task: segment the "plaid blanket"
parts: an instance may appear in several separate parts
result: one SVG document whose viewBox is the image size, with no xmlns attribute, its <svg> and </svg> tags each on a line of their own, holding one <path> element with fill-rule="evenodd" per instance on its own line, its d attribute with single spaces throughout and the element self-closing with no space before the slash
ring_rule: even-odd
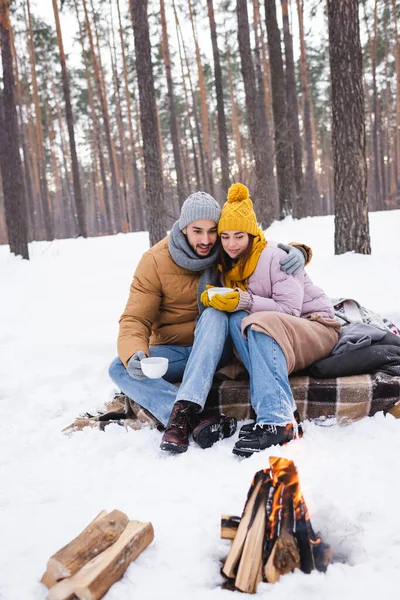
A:
<svg viewBox="0 0 400 600">
<path fill-rule="evenodd" d="M 367 416 L 371 416 L 380 411 L 392 413 L 396 418 L 400 418 L 400 377 L 393 377 L 383 373 L 343 377 L 332 379 L 316 379 L 306 376 L 294 375 L 289 378 L 295 401 L 302 421 L 312 419 L 336 418 L 338 424 L 343 425 Z M 140 406 L 120 393 L 105 405 L 104 410 L 95 415 L 86 414 L 79 417 L 70 425 L 63 430 L 66 433 L 72 433 L 88 426 L 103 428 L 111 422 L 135 429 L 145 426 L 157 426 Z M 221 413 L 243 420 L 254 418 L 254 412 L 250 404 L 249 380 L 245 379 L 238 380 L 224 379 L 214 381 L 204 411 L 206 417 Z"/>
<path fill-rule="evenodd" d="M 371 416 L 380 411 L 389 412 L 400 400 L 400 377 L 392 377 L 382 373 L 344 377 L 332 379 L 314 379 L 307 376 L 294 375 L 289 378 L 295 401 L 302 420 L 334 417 L 340 425 L 360 419 L 366 416 Z M 254 418 L 254 413 L 250 404 L 249 380 L 225 380 L 214 383 L 205 407 L 205 411 L 210 414 L 223 413 L 229 416 L 233 416 L 240 420 Z"/>
</svg>

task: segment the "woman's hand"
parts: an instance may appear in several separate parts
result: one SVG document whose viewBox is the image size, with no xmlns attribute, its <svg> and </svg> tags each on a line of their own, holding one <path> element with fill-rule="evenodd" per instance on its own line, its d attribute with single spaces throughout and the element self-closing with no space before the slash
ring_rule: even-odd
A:
<svg viewBox="0 0 400 600">
<path fill-rule="evenodd" d="M 206 289 L 204 290 L 200 296 L 200 302 L 207 308 L 208 308 L 212 305 L 210 305 L 210 300 L 208 296 L 208 289 L 215 287 L 215 286 L 210 285 L 206 285 Z"/>
<path fill-rule="evenodd" d="M 210 306 L 218 310 L 226 312 L 230 312 L 234 311 L 237 307 L 240 299 L 240 292 L 236 290 L 224 295 L 218 294 L 214 295 L 209 302 L 210 302 Z"/>
</svg>

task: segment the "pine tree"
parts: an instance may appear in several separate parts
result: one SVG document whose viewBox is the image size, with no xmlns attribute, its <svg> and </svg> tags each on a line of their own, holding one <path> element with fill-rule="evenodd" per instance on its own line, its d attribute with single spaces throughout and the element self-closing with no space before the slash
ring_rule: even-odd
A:
<svg viewBox="0 0 400 600">
<path fill-rule="evenodd" d="M 8 0 L 0 0 L 0 41 L 3 70 L 3 90 L 0 97 L 0 169 L 3 188 L 5 212 L 9 244 L 11 252 L 20 255 L 25 259 L 29 259 L 26 203 L 21 160 L 19 148 L 19 139 L 17 113 L 14 92 L 15 86 L 12 61 L 11 38 L 11 29 Z"/>
<path fill-rule="evenodd" d="M 150 244 L 153 245 L 162 239 L 166 234 L 164 201 L 163 194 L 163 181 L 157 121 L 157 113 L 151 52 L 148 18 L 148 0 L 131 0 L 138 85 L 139 89 L 140 112 L 145 168 L 146 190 L 149 218 L 149 230 Z"/>
<path fill-rule="evenodd" d="M 365 147 L 365 129 L 362 60 L 358 12 L 358 0 L 328 0 L 329 41 L 332 88 L 332 137 L 334 157 L 335 221 L 335 253 L 339 254 L 349 251 L 353 251 L 369 255 L 371 251 L 370 245 L 367 197 L 366 193 L 367 181 L 367 167 Z"/>
</svg>

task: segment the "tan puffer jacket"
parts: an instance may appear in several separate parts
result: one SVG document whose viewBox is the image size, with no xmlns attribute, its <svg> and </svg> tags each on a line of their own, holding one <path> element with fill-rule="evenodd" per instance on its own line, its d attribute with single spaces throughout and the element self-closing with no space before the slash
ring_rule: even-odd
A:
<svg viewBox="0 0 400 600">
<path fill-rule="evenodd" d="M 149 351 L 149 345 L 172 344 L 183 346 L 192 345 L 196 318 L 199 314 L 197 302 L 197 289 L 200 273 L 187 270 L 177 265 L 173 260 L 168 248 L 168 236 L 146 252 L 140 261 L 135 272 L 127 305 L 119 321 L 120 325 L 118 340 L 118 353 L 121 360 L 126 366 L 129 360 L 140 349 L 148 355 Z"/>
</svg>

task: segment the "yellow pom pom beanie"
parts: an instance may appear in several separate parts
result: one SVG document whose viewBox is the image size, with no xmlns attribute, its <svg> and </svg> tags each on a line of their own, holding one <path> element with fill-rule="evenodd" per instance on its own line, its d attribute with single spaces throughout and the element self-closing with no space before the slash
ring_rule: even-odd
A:
<svg viewBox="0 0 400 600">
<path fill-rule="evenodd" d="M 253 204 L 249 196 L 249 190 L 244 184 L 236 183 L 229 188 L 228 193 L 227 202 L 224 204 L 218 224 L 218 234 L 224 231 L 243 231 L 256 236 L 259 234 L 259 229 L 256 216 L 253 208 Z"/>
</svg>

